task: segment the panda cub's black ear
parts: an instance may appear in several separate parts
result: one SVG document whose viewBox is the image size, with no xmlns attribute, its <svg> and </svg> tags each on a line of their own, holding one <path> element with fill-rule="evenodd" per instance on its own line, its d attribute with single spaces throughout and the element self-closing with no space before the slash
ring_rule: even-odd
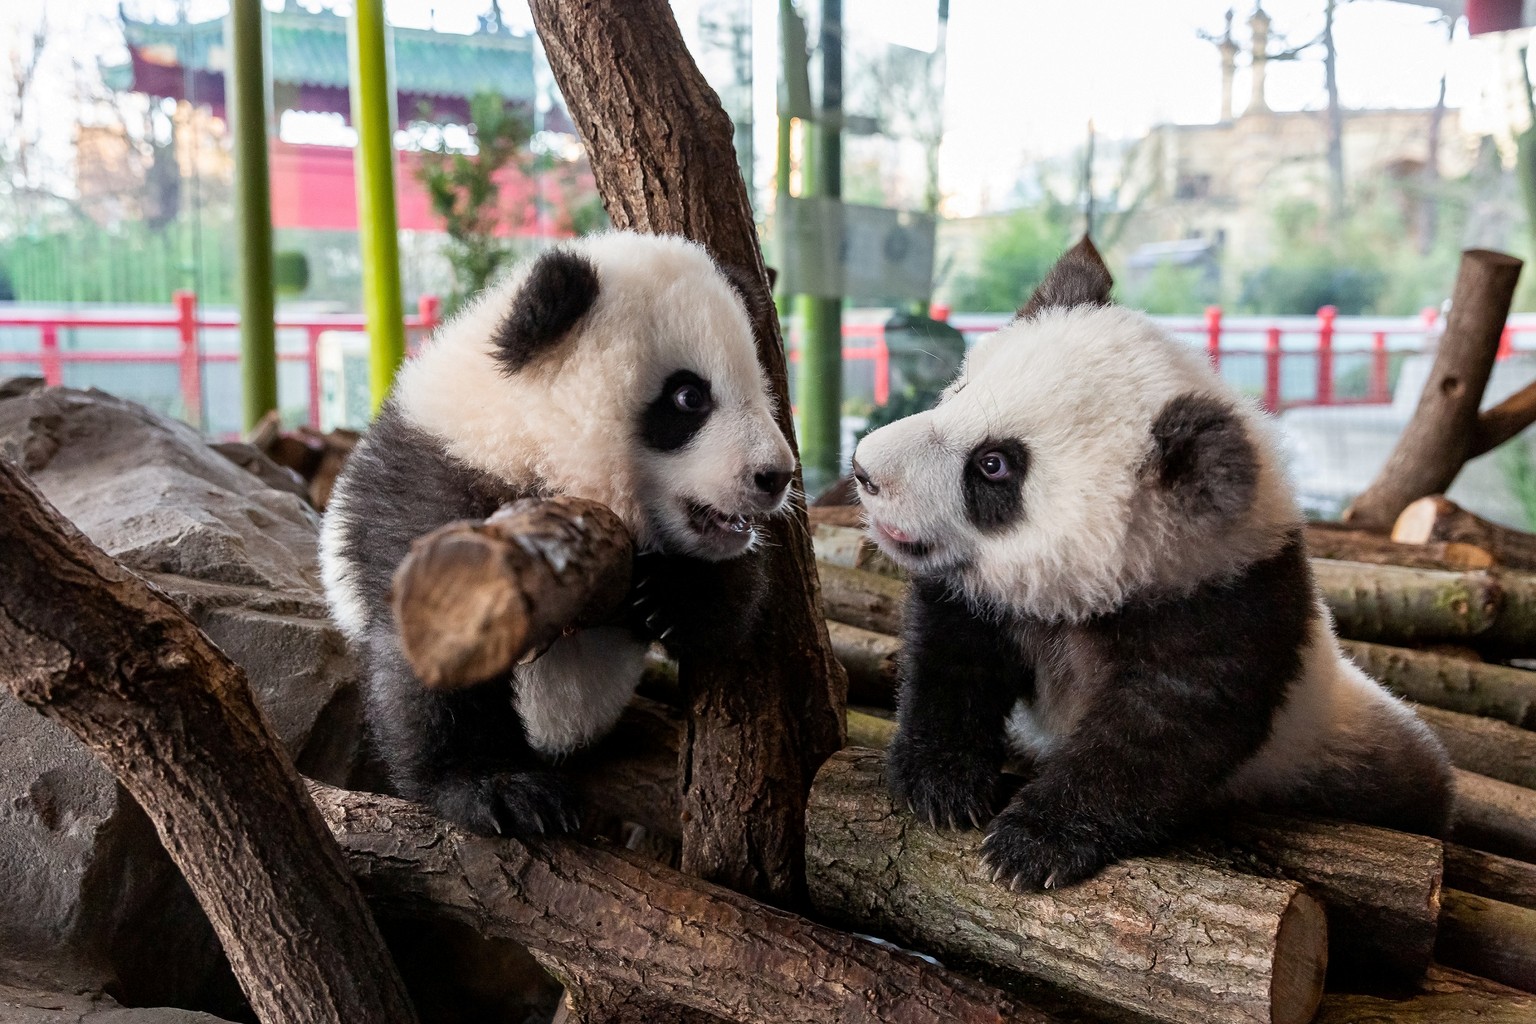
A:
<svg viewBox="0 0 1536 1024">
<path fill-rule="evenodd" d="M 1170 400 L 1157 416 L 1152 429 L 1154 446 L 1146 468 L 1167 498 L 1176 513 L 1189 520 L 1214 524 L 1232 521 L 1251 506 L 1257 486 L 1259 471 L 1257 455 L 1239 417 L 1230 406 L 1216 397 L 1187 394 Z"/>
<path fill-rule="evenodd" d="M 494 338 L 496 357 L 506 372 L 516 372 L 562 338 L 593 305 L 599 294 L 598 274 L 592 262 L 584 256 L 561 249 L 552 249 L 539 256 L 528 272 Z"/>
<path fill-rule="evenodd" d="M 1025 305 L 1018 310 L 1017 319 L 1027 319 L 1048 308 L 1067 308 L 1083 305 L 1104 305 L 1109 302 L 1113 279 L 1105 263 L 1089 237 L 1085 235 L 1076 245 L 1065 253 L 1050 270 Z"/>
</svg>

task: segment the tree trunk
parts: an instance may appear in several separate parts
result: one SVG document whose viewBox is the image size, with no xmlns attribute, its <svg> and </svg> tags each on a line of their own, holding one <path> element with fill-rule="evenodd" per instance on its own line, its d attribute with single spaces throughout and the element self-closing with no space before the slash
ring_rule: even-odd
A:
<svg viewBox="0 0 1536 1024">
<path fill-rule="evenodd" d="M 1455 285 L 1449 318 L 1420 402 L 1385 465 L 1371 485 L 1353 501 L 1342 517 L 1348 524 L 1385 533 L 1408 503 L 1426 495 L 1444 493 L 1458 474 L 1472 447 L 1480 403 L 1489 377 L 1522 264 L 1515 257 L 1484 250 L 1465 251 Z"/>
<path fill-rule="evenodd" d="M 1460 891 L 1448 890 L 1444 893 L 1440 933 L 1436 948 L 1436 958 L 1440 962 L 1528 992 L 1536 991 L 1536 911 Z"/>
<path fill-rule="evenodd" d="M 819 563 L 817 568 L 820 575 L 823 606 L 827 618 L 872 631 L 893 636 L 900 635 L 902 611 L 907 589 L 905 582 L 866 571 Z"/>
<path fill-rule="evenodd" d="M 1505 723 L 1419 704 L 1415 709 L 1445 744 L 1455 767 L 1526 788 L 1536 788 L 1536 734 Z"/>
<path fill-rule="evenodd" d="M 416 1018 L 378 929 L 288 756 L 252 698 L 242 673 L 174 604 L 106 555 L 62 519 L 14 465 L 0 458 L 0 677 L 19 699 L 66 726 L 95 752 L 144 810 L 214 926 L 250 1004 L 264 1024 L 390 1024 Z"/>
<path fill-rule="evenodd" d="M 1040 979 L 1074 992 L 1165 1021 L 1196 1023 L 1310 1021 L 1320 999 L 1327 958 L 1327 929 L 1321 906 L 1295 882 L 1242 875 L 1190 863 L 1151 858 L 1114 865 L 1086 882 L 1046 893 L 1017 894 L 989 881 L 979 862 L 980 832 L 939 832 L 895 811 L 887 794 L 882 753 L 850 750 L 832 757 L 818 776 L 809 808 L 808 881 L 817 910 L 852 927 L 873 930 L 960 964 L 970 963 Z"/>
<path fill-rule="evenodd" d="M 1497 719 L 1527 729 L 1536 728 L 1536 672 L 1496 665 L 1473 662 L 1428 652 L 1345 639 L 1341 644 L 1346 654 L 1368 673 L 1401 695 L 1420 703 L 1469 714 Z"/>
<path fill-rule="evenodd" d="M 1465 510 L 1442 495 L 1431 495 L 1410 503 L 1397 518 L 1392 531 L 1393 540 L 1408 544 L 1430 544 L 1434 542 L 1453 542 L 1471 545 L 1487 550 L 1500 565 L 1527 570 L 1536 569 L 1536 535 L 1496 524 Z"/>
<path fill-rule="evenodd" d="M 1415 996 L 1405 999 L 1374 994 L 1330 993 L 1324 1000 L 1315 1024 L 1527 1024 L 1536 1017 L 1536 999 L 1519 990 L 1449 968 L 1435 965 Z"/>
<path fill-rule="evenodd" d="M 1536 864 L 1473 849 L 1454 843 L 1446 843 L 1444 850 L 1446 887 L 1536 911 Z"/>
<path fill-rule="evenodd" d="M 524 943 L 585 992 L 627 1000 L 638 990 L 658 1006 L 678 1006 L 749 1024 L 824 1024 L 829 1021 L 905 1024 L 934 1021 L 1048 1024 L 1048 1016 L 1023 1006 L 998 990 L 918 959 L 758 903 L 749 898 L 664 867 L 629 851 L 599 849 L 568 840 L 529 842 L 472 837 L 402 800 L 311 784 L 311 792 L 364 891 L 380 909 L 404 916 L 454 920 L 483 934 Z"/>
<path fill-rule="evenodd" d="M 797 501 L 790 514 L 773 520 L 765 552 L 772 607 L 735 658 L 701 655 L 680 664 L 680 679 L 691 700 L 690 739 L 683 756 L 683 867 L 690 872 L 771 901 L 791 904 L 803 899 L 804 800 L 817 766 L 842 743 L 841 716 L 847 681 L 833 655 L 821 615 L 816 573 L 804 511 Z M 557 82 L 585 141 L 597 183 L 616 228 L 684 235 L 706 246 L 721 264 L 745 277 L 759 357 L 777 405 L 780 428 L 794 442 L 782 339 L 771 302 L 748 196 L 735 161 L 732 125 L 687 51 L 670 8 L 664 0 L 531 0 L 530 7 Z"/>
<path fill-rule="evenodd" d="M 1395 535 L 1390 540 L 1374 533 L 1327 524 L 1311 523 L 1306 527 L 1305 536 L 1307 552 L 1314 559 L 1393 565 L 1414 568 L 1460 571 L 1487 569 L 1495 565 L 1493 554 L 1470 543 L 1421 543 L 1399 542 Z"/>
<path fill-rule="evenodd" d="M 1455 794 L 1452 837 L 1460 842 L 1489 852 L 1536 862 L 1536 790 L 1458 768 L 1454 772 Z"/>
<path fill-rule="evenodd" d="M 1329 170 L 1329 194 L 1331 214 L 1336 223 L 1342 220 L 1346 211 L 1346 189 L 1343 138 L 1343 113 L 1337 82 L 1337 50 L 1334 39 L 1334 24 L 1336 0 L 1325 0 L 1325 21 L 1322 37 L 1324 52 L 1325 88 L 1327 99 L 1327 154 Z"/>
<path fill-rule="evenodd" d="M 450 523 L 416 540 L 394 575 L 392 606 L 404 654 L 419 679 L 431 689 L 454 689 L 491 680 L 538 656 L 571 628 L 605 622 L 619 613 L 630 587 L 634 544 L 622 521 L 607 507 L 588 499 L 562 497 L 526 499 L 504 506 L 485 521 Z"/>
</svg>

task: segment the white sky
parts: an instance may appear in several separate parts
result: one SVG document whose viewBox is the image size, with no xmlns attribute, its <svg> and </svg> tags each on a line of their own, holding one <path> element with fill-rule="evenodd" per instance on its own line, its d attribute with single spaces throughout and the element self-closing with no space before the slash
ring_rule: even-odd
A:
<svg viewBox="0 0 1536 1024">
<path fill-rule="evenodd" d="M 941 154 L 941 184 L 955 213 L 972 213 L 1005 200 L 1021 169 L 1034 159 L 1066 153 L 1082 143 L 1091 117 L 1101 137 L 1136 138 L 1158 121 L 1209 122 L 1219 114 L 1220 63 L 1215 47 L 1197 37 L 1197 30 L 1220 31 L 1228 0 L 952 0 L 948 47 L 945 139 Z M 1355 0 L 1339 5 L 1336 23 L 1340 89 L 1345 106 L 1423 107 L 1434 103 L 1441 73 L 1449 69 L 1449 105 L 1471 104 L 1487 91 L 1494 49 L 1485 40 L 1466 41 L 1464 28 L 1450 46 L 1432 9 L 1384 0 Z M 0 54 L 14 46 L 17 28 L 32 23 L 44 9 L 61 30 L 92 40 L 108 39 L 118 0 L 0 0 Z M 846 0 L 847 29 L 918 47 L 933 45 L 936 0 Z M 1302 61 L 1270 65 L 1267 99 L 1275 109 L 1316 109 L 1325 101 L 1320 50 Z M 451 31 L 469 31 L 488 0 L 389 0 L 390 18 L 397 24 Z M 757 34 L 757 118 L 770 125 L 774 100 L 772 34 L 776 29 L 776 0 L 751 0 Z M 1310 41 L 1322 27 L 1322 0 L 1265 0 L 1279 44 Z M 130 13 L 173 17 L 176 0 L 127 0 Z M 227 8 L 227 0 L 187 0 L 193 18 L 212 16 Z M 1234 91 L 1239 112 L 1248 94 L 1247 70 L 1241 57 Z M 701 0 L 674 0 L 680 22 L 691 25 Z M 503 0 L 513 24 L 532 27 L 520 0 Z M 1245 45 L 1250 1 L 1239 4 L 1234 34 Z M 62 77 L 81 47 L 74 44 L 54 56 Z"/>
</svg>

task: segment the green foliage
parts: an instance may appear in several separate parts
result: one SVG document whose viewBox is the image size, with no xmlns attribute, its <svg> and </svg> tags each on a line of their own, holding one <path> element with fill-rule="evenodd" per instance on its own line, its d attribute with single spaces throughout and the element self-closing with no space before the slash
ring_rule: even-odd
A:
<svg viewBox="0 0 1536 1024">
<path fill-rule="evenodd" d="M 310 272 L 308 258 L 304 252 L 295 250 L 283 250 L 273 254 L 273 271 L 274 289 L 279 296 L 297 296 L 306 291 L 310 283 Z"/>
<path fill-rule="evenodd" d="M 1523 438 L 1517 437 L 1498 448 L 1496 457 L 1500 468 L 1512 493 L 1520 504 L 1527 530 L 1536 530 L 1536 466 L 1533 461 L 1529 445 Z"/>
<path fill-rule="evenodd" d="M 1127 288 L 1121 299 L 1125 304 L 1153 315 L 1175 315 L 1197 313 L 1220 301 L 1220 286 L 1203 267 L 1180 266 L 1170 263 L 1159 263 L 1138 286 Z"/>
<path fill-rule="evenodd" d="M 983 240 L 976 271 L 958 277 L 953 287 L 951 301 L 954 308 L 970 312 L 1011 312 L 1021 305 L 1072 241 L 1071 211 L 1063 205 L 1048 201 L 1043 204 L 1018 210 L 991 227 Z"/>
<path fill-rule="evenodd" d="M 201 303 L 214 305 L 235 303 L 236 238 L 228 223 L 211 217 L 190 229 L 184 224 L 157 231 L 139 223 L 127 223 L 110 230 L 84 219 L 67 229 L 36 236 L 20 236 L 0 241 L 0 265 L 7 267 L 16 299 L 23 302 L 112 303 L 168 304 L 174 291 L 185 288 L 198 292 Z"/>
<path fill-rule="evenodd" d="M 1374 312 L 1387 280 L 1379 266 L 1375 248 L 1361 238 L 1361 226 L 1355 217 L 1341 224 L 1331 223 L 1317 204 L 1302 199 L 1283 200 L 1274 211 L 1277 258 L 1245 276 L 1238 306 L 1246 312 L 1274 314 L 1309 314 L 1331 304 L 1344 316 Z"/>
<path fill-rule="evenodd" d="M 513 106 L 494 93 L 480 93 L 470 99 L 471 130 L 478 151 L 474 153 L 447 152 L 446 147 L 423 149 L 416 173 L 427 192 L 434 213 L 442 223 L 450 241 L 445 253 L 455 274 L 455 289 L 446 302 L 448 312 L 458 308 L 465 300 L 485 287 L 512 253 L 510 248 L 497 233 L 503 217 L 496 175 L 511 166 L 527 171 L 531 158 L 527 150 L 532 125 Z"/>
</svg>

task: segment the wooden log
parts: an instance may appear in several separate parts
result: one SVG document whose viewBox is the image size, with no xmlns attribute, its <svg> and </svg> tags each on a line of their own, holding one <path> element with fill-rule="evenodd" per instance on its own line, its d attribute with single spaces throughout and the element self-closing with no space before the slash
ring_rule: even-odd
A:
<svg viewBox="0 0 1536 1024">
<path fill-rule="evenodd" d="M 1436 945 L 1436 959 L 1440 962 L 1528 992 L 1536 992 L 1536 910 L 1518 906 L 1455 890 L 1446 890 L 1443 895 L 1439 938 Z"/>
<path fill-rule="evenodd" d="M 1469 714 L 1495 718 L 1526 729 L 1536 728 L 1536 672 L 1496 665 L 1478 663 L 1433 653 L 1345 639 L 1341 644 L 1345 652 L 1364 670 L 1399 694 L 1417 702 Z"/>
<path fill-rule="evenodd" d="M 660 1005 L 676 1005 L 751 1024 L 824 1024 L 828 1021 L 895 1022 L 944 1021 L 1043 1024 L 1050 1019 L 997 990 L 921 960 L 763 905 L 742 895 L 667 868 L 629 851 L 601 849 L 566 840 L 523 843 L 472 836 L 432 817 L 421 807 L 388 797 L 338 790 L 311 782 L 311 791 L 363 890 L 378 908 L 414 917 L 450 919 L 490 936 L 511 939 L 549 957 L 563 972 L 589 986 L 600 981 L 612 990 L 642 990 Z"/>
<path fill-rule="evenodd" d="M 1491 408 L 1482 411 L 1479 415 L 1468 455 L 1469 459 L 1482 455 L 1515 437 L 1536 421 L 1536 382 L 1532 382 Z"/>
<path fill-rule="evenodd" d="M 893 720 L 862 712 L 850 707 L 847 713 L 848 746 L 878 749 L 887 747 L 895 735 L 896 724 Z"/>
<path fill-rule="evenodd" d="M 828 630 L 834 651 L 847 672 L 849 683 L 849 700 L 856 703 L 889 707 L 894 706 L 898 672 L 897 658 L 901 641 L 889 635 L 835 621 L 828 621 Z"/>
<path fill-rule="evenodd" d="M 1536 911 L 1536 864 L 1475 849 L 1456 843 L 1447 843 L 1444 848 L 1445 887 Z"/>
<path fill-rule="evenodd" d="M 822 505 L 813 503 L 808 510 L 808 520 L 813 527 L 823 525 L 863 530 L 863 511 L 861 506 L 856 504 L 844 505 Z"/>
<path fill-rule="evenodd" d="M 1415 994 L 1405 999 L 1371 993 L 1332 992 L 1325 996 L 1314 1024 L 1527 1024 L 1536 1018 L 1536 999 L 1519 990 L 1451 968 L 1435 965 Z"/>
<path fill-rule="evenodd" d="M 392 608 L 400 631 L 402 649 L 414 672 L 429 689 L 451 689 L 474 685 L 502 675 L 538 655 L 568 630 L 612 619 L 620 611 L 630 586 L 634 545 L 626 527 L 611 510 L 592 500 L 563 497 L 524 499 L 505 506 L 483 522 L 452 522 L 415 541 L 393 578 Z"/>
<path fill-rule="evenodd" d="M 772 606 L 738 651 L 703 651 L 679 664 L 682 685 L 690 700 L 689 742 L 684 751 L 684 865 L 690 872 L 770 900 L 791 904 L 803 899 L 804 800 L 817 767 L 841 745 L 846 680 L 828 641 L 804 507 L 796 501 L 787 515 L 772 518 L 760 559 Z M 552 71 L 583 141 L 610 219 L 618 229 L 685 236 L 705 246 L 739 280 L 781 431 L 795 443 L 784 346 L 769 289 L 748 192 L 739 171 L 731 121 L 690 55 L 667 0 L 531 0 L 530 9 Z M 792 491 L 802 490 L 798 470 Z"/>
<path fill-rule="evenodd" d="M 828 619 L 893 636 L 900 635 L 902 609 L 906 593 L 906 583 L 870 572 L 819 563 L 817 568 L 820 575 L 823 606 Z"/>
<path fill-rule="evenodd" d="M 918 824 L 892 806 L 883 776 L 883 754 L 847 749 L 829 760 L 817 777 L 808 811 L 807 878 L 818 911 L 853 928 L 870 929 L 953 962 L 1040 978 L 1069 991 L 1165 1021 L 1200 1023 L 1310 1021 L 1320 1000 L 1327 957 L 1327 928 L 1321 906 L 1297 884 L 1157 858 L 1141 858 L 1115 865 L 1083 883 L 1046 893 L 1017 894 L 990 881 L 979 863 L 980 832 L 940 832 Z"/>
<path fill-rule="evenodd" d="M 1495 558 L 1489 551 L 1469 543 L 1449 542 L 1416 543 L 1384 538 L 1378 534 L 1350 528 L 1341 528 L 1334 524 L 1308 523 L 1305 533 L 1306 548 L 1311 558 L 1455 571 L 1466 571 L 1486 569 L 1495 566 Z"/>
<path fill-rule="evenodd" d="M 1487 520 L 1462 508 L 1442 495 L 1431 495 L 1410 503 L 1397 518 L 1392 529 L 1392 540 L 1407 545 L 1463 544 L 1487 551 L 1500 565 L 1527 570 L 1536 569 L 1536 534 L 1513 529 Z"/>
<path fill-rule="evenodd" d="M 1454 804 L 1452 836 L 1456 841 L 1486 851 L 1536 862 L 1536 790 L 1458 768 L 1454 772 Z"/>
<path fill-rule="evenodd" d="M 1454 572 L 1314 559 L 1311 564 L 1321 591 L 1335 617 L 1340 636 L 1385 644 L 1449 640 L 1477 644 L 1509 653 L 1536 650 L 1536 575 L 1511 571 Z M 822 562 L 817 566 L 821 576 L 823 607 L 828 619 L 891 635 L 899 635 L 906 582 L 871 572 Z"/>
<path fill-rule="evenodd" d="M 1491 371 L 1522 264 L 1512 256 L 1484 250 L 1464 251 L 1452 297 L 1451 310 L 1418 406 L 1376 479 L 1349 505 L 1342 518 L 1351 525 L 1386 533 L 1406 505 L 1422 496 L 1445 492 L 1471 453 L 1481 400 Z"/>
<path fill-rule="evenodd" d="M 813 526 L 813 544 L 818 562 L 847 568 L 860 569 L 895 578 L 904 578 L 904 572 L 879 549 L 862 529 L 818 523 Z"/>
<path fill-rule="evenodd" d="M 1536 734 L 1501 722 L 1419 704 L 1415 709 L 1444 743 L 1455 767 L 1527 788 L 1536 788 Z"/>
<path fill-rule="evenodd" d="M 60 516 L 13 464 L 0 458 L 0 679 L 18 698 L 68 728 L 92 749 L 146 813 L 207 914 L 252 1008 L 263 1024 L 387 1024 L 415 1021 L 414 1011 L 376 925 L 286 752 L 250 694 L 242 672 L 172 602 L 105 554 Z"/>
</svg>

